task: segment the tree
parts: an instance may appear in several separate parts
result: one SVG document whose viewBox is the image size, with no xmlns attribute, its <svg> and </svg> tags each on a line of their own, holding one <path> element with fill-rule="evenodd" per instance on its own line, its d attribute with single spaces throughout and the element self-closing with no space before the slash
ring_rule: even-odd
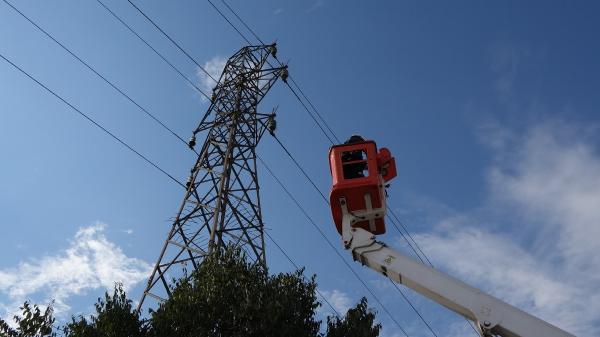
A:
<svg viewBox="0 0 600 337">
<path fill-rule="evenodd" d="M 172 296 L 151 313 L 152 334 L 157 337 L 168 336 L 270 336 L 317 337 L 321 321 L 315 320 L 315 310 L 319 305 L 315 295 L 316 284 L 314 277 L 306 282 L 301 271 L 270 276 L 258 265 L 247 262 L 240 250 L 229 248 L 207 257 L 200 267 L 188 278 L 178 281 L 172 289 Z"/>
<path fill-rule="evenodd" d="M 306 280 L 302 269 L 293 272 L 270 275 L 258 265 L 248 262 L 240 249 L 229 248 L 218 251 L 205 259 L 198 269 L 190 275 L 174 282 L 169 299 L 159 305 L 157 311 L 151 311 L 148 321 L 141 320 L 120 284 L 115 285 L 112 295 L 107 292 L 95 305 L 95 313 L 88 318 L 82 316 L 74 317 L 61 329 L 65 337 L 194 337 L 198 336 L 223 337 L 377 337 L 381 328 L 380 324 L 374 324 L 376 314 L 369 310 L 365 297 L 354 308 L 349 310 L 343 319 L 328 317 L 326 334 L 320 333 L 321 322 L 316 317 L 316 310 L 320 304 L 317 300 L 315 275 Z M 43 313 L 37 306 L 24 302 L 22 318 L 15 316 L 16 328 L 12 329 L 7 323 L 0 319 L 0 337 L 55 337 L 52 328 L 54 322 L 51 305 Z"/>
<path fill-rule="evenodd" d="M 76 318 L 72 316 L 72 322 L 66 325 L 63 330 L 65 337 L 142 337 L 147 335 L 147 331 L 137 312 L 133 308 L 131 300 L 127 298 L 126 294 L 121 284 L 116 284 L 112 296 L 107 291 L 103 299 L 100 297 L 95 305 L 96 314 L 90 317 L 89 321 L 84 317 L 80 316 Z"/>
<path fill-rule="evenodd" d="M 381 324 L 375 324 L 375 312 L 368 309 L 367 299 L 363 297 L 356 307 L 349 309 L 344 318 L 342 320 L 338 317 L 328 317 L 327 322 L 327 328 L 326 337 L 378 337 L 381 329 Z"/>
<path fill-rule="evenodd" d="M 43 312 L 37 305 L 31 305 L 27 300 L 20 308 L 22 312 L 21 316 L 17 315 L 13 317 L 16 324 L 16 328 L 12 328 L 7 322 L 0 318 L 0 336 L 5 337 L 32 337 L 57 336 L 53 331 L 53 326 L 54 322 L 53 313 L 53 308 L 51 303 Z"/>
</svg>

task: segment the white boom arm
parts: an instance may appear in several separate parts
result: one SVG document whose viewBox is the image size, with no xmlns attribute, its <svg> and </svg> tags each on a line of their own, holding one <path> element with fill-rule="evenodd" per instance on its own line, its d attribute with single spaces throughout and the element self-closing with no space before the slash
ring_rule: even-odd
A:
<svg viewBox="0 0 600 337">
<path fill-rule="evenodd" d="M 546 322 L 435 269 L 425 265 L 401 253 L 387 247 L 385 243 L 376 241 L 373 234 L 361 228 L 355 228 L 351 226 L 356 222 L 381 218 L 386 215 L 385 196 L 382 194 L 382 208 L 348 212 L 345 197 L 339 200 L 343 212 L 342 237 L 346 248 L 352 252 L 353 259 L 398 283 L 402 284 L 476 323 L 481 336 L 490 336 L 497 335 L 505 337 L 559 337 L 574 336 Z"/>
</svg>

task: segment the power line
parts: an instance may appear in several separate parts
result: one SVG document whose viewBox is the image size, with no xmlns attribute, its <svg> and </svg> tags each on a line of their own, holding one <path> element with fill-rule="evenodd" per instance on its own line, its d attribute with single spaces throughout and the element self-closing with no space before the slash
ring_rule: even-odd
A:
<svg viewBox="0 0 600 337">
<path fill-rule="evenodd" d="M 78 113 L 99 128 L 140 157 L 145 161 L 160 171 L 181 186 L 185 188 L 185 186 L 175 178 L 139 152 L 77 108 L 18 66 L 7 58 L 0 54 L 2 58 L 22 73 L 28 77 Z M 112 87 L 143 111 L 151 118 L 173 134 L 176 137 L 184 143 L 188 143 L 154 116 L 136 102 L 129 96 L 98 72 L 92 67 L 32 20 L 6 0 L 2 0 L 8 5 L 61 47 Z M 99 3 L 143 41 L 176 70 L 177 69 L 128 26 L 106 6 L 102 2 L 98 0 Z M 136 6 L 129 1 L 139 11 L 176 45 L 183 51 L 179 45 L 174 41 Z M 296 265 L 267 232 L 269 237 L 296 268 Z M 216 81 L 208 72 L 195 62 L 206 74 Z M 333 308 L 326 298 L 321 294 L 325 301 Z M 201 92 L 206 96 L 201 90 L 196 88 Z M 288 154 L 293 159 L 289 151 Z M 311 179 L 311 183 L 316 187 Z"/>
<path fill-rule="evenodd" d="M 395 219 L 406 232 L 411 241 L 412 241 L 418 250 L 432 268 L 436 268 L 432 263 L 428 257 L 423 251 L 418 243 L 414 239 L 410 233 L 408 229 L 402 222 L 391 207 L 389 210 L 392 215 Z M 464 320 L 475 333 L 479 337 L 479 333 L 472 323 L 467 318 L 463 317 Z M 425 261 L 417 254 L 422 263 L 425 264 Z M 400 229 L 396 227 L 397 230 L 401 233 L 404 238 L 408 241 L 404 236 L 400 230 Z M 396 225 L 392 220 L 392 224 L 393 222 L 395 227 Z M 409 244 L 410 246 L 410 241 Z"/>
<path fill-rule="evenodd" d="M 431 267 L 435 267 L 434 266 L 427 256 L 422 250 L 418 244 L 414 239 L 405 225 L 400 220 L 396 214 L 393 210 L 394 209 L 389 209 L 390 212 L 394 218 L 406 232 L 411 241 L 412 241 L 418 250 L 423 256 L 427 262 Z M 399 232 L 401 230 L 397 228 Z M 423 259 L 421 261 L 424 263 Z"/>
<path fill-rule="evenodd" d="M 128 2 L 167 38 L 182 52 L 200 68 L 211 78 L 216 82 L 218 81 L 212 76 L 188 53 L 172 38 L 154 21 L 148 16 L 137 6 L 129 0 Z M 334 144 L 333 140 L 329 136 L 321 126 L 307 107 L 290 85 L 286 83 L 292 92 L 305 109 L 313 119 L 318 126 L 331 143 Z M 224 15 L 210 0 L 208 0 L 210 3 L 229 24 L 249 43 L 250 42 Z M 295 162 L 298 166 L 308 178 L 305 171 L 301 167 L 285 147 L 284 148 L 286 151 Z M 109 10 L 110 13 L 117 18 L 120 22 L 124 23 L 121 19 L 116 16 L 113 12 Z M 128 25 L 126 25 L 135 35 L 141 38 L 138 34 L 133 31 Z M 318 189 L 312 180 L 309 180 L 318 191 Z M 327 126 L 334 136 L 337 140 L 337 138 L 327 124 Z M 100 2 L 108 11 L 108 8 L 98 0 L 96 1 Z M 323 118 L 319 115 L 320 119 L 326 124 Z M 321 193 L 322 197 L 327 201 L 323 194 Z M 383 309 L 387 312 L 387 307 Z M 146 41 L 146 43 L 150 48 L 150 46 Z M 411 303 L 411 307 L 415 308 Z M 299 87 L 297 88 L 301 91 Z M 302 92 L 303 96 L 305 94 Z M 283 148 L 283 144 L 279 143 L 281 144 Z M 422 316 L 419 314 L 420 318 Z M 313 104 L 309 102 L 311 105 Z M 319 113 L 315 111 L 317 114 Z"/>
<path fill-rule="evenodd" d="M 139 104 L 126 93 L 97 71 L 85 61 L 59 41 L 56 38 L 41 27 L 34 21 L 6 0 L 1 0 L 24 18 L 41 32 L 53 41 L 74 58 L 82 64 L 109 85 L 137 107 L 149 117 L 185 144 L 187 144 L 187 142 L 161 121 L 146 109 Z"/>
<path fill-rule="evenodd" d="M 262 44 L 264 45 L 265 44 L 262 40 L 254 31 L 246 23 L 233 9 L 226 1 L 222 0 L 220 1 L 228 8 L 231 13 L 233 13 L 236 18 L 244 25 L 246 29 L 250 31 L 253 36 Z M 214 6 L 216 10 L 220 12 L 217 8 L 213 5 Z M 211 0 L 207 0 L 211 3 L 212 4 Z"/>
<path fill-rule="evenodd" d="M 325 202 L 329 204 L 328 200 L 319 188 L 315 184 L 311 178 L 291 154 L 279 139 L 273 133 L 273 136 L 286 153 L 321 196 Z M 229 10 L 254 36 L 260 43 L 264 44 L 263 40 L 249 26 L 225 0 L 220 0 Z M 311 102 L 296 82 L 292 80 L 292 81 L 298 89 L 302 95 L 313 108 L 320 119 L 337 141 L 337 143 L 340 143 L 339 139 L 327 123 L 317 111 L 315 106 Z M 325 131 L 320 124 L 302 101 L 298 95 L 290 85 L 286 83 L 292 92 L 299 101 L 302 104 L 321 131 L 329 140 L 333 144 L 335 144 Z M 242 34 L 232 22 L 213 4 L 211 0 L 207 0 L 217 12 L 229 23 L 232 28 L 234 28 L 243 39 L 250 43 L 243 33 Z M 419 254 L 413 249 L 411 244 L 394 222 L 390 219 L 398 231 L 407 241 L 417 256 L 420 258 Z M 406 228 L 397 218 L 394 214 L 397 220 L 407 232 L 414 243 L 416 243 Z"/>
<path fill-rule="evenodd" d="M 303 97 L 313 109 L 321 121 L 336 140 L 338 144 L 340 141 L 335 133 L 325 120 L 311 101 L 305 94 L 298 84 L 290 76 L 289 78 Z M 258 36 L 255 32 L 237 13 L 225 0 L 220 0 L 228 9 L 242 24 L 260 43 L 264 44 L 263 40 Z M 275 138 L 279 144 L 311 183 L 327 203 L 329 202 L 304 170 L 285 147 L 277 137 Z M 432 264 L 413 238 L 408 230 L 397 217 L 393 210 L 390 210 L 395 219 L 406 232 L 411 240 L 416 246 L 419 252 L 423 255 L 430 265 Z M 212 6 L 229 24 L 243 39 L 250 43 L 243 33 L 215 6 L 211 0 L 207 0 Z M 393 219 L 390 219 L 393 224 L 401 235 L 404 237 L 419 259 L 424 262 L 412 246 L 411 242 L 406 238 L 402 232 L 397 226 Z M 309 114 L 321 131 L 329 140 L 333 144 L 335 144 L 315 118 L 313 114 L 309 112 Z M 297 94 L 289 84 L 287 84 L 290 89 L 307 111 L 309 110 Z"/>
<path fill-rule="evenodd" d="M 406 227 L 399 219 L 391 208 L 390 212 L 395 219 L 406 232 L 410 241 L 404 234 L 393 219 L 388 214 L 387 217 L 396 229 L 408 244 L 411 249 L 422 263 L 426 263 L 421 256 L 422 255 L 432 268 L 433 265 L 427 256 L 422 250 L 418 244 L 414 239 Z M 337 144 L 341 142 L 335 133 L 311 101 L 290 74 L 289 79 L 300 92 L 302 96 L 308 103 L 324 125 L 337 141 Z M 323 128 L 290 85 L 286 82 L 287 85 L 298 100 L 309 114 L 321 131 L 332 144 L 335 144 Z M 225 0 L 220 0 L 233 14 L 254 36 L 260 43 L 265 44 L 260 37 L 246 23 Z M 246 37 L 231 22 L 210 0 L 208 0 L 213 7 L 230 25 L 243 39 L 250 43 Z M 276 138 L 278 142 L 314 187 L 316 187 L 314 183 L 287 150 L 280 141 Z M 474 332 L 479 335 L 477 331 L 469 321 L 465 317 L 465 320 Z M 416 310 L 410 301 L 401 293 L 410 305 Z M 323 198 L 329 203 L 320 190 L 316 188 Z M 424 322 L 435 336 L 428 323 Z M 420 313 L 416 313 L 423 319 Z M 417 253 L 417 250 L 422 254 Z M 413 243 L 416 249 L 413 247 Z M 282 63 L 277 60 L 280 64 Z"/>
<path fill-rule="evenodd" d="M 234 30 L 236 30 L 239 35 L 249 44 L 252 44 L 244 35 L 241 31 L 239 31 L 237 27 L 235 27 L 229 19 L 225 17 L 223 13 L 217 8 L 211 0 L 208 0 L 208 1 L 215 10 L 232 26 Z"/>
<path fill-rule="evenodd" d="M 339 139 L 335 133 L 319 112 L 315 106 L 311 101 L 306 95 L 298 83 L 294 79 L 290 74 L 289 78 L 293 85 L 297 88 L 300 93 L 312 108 L 321 121 L 333 136 L 339 144 L 341 143 Z M 227 8 L 250 32 L 261 44 L 265 44 L 261 38 L 254 31 L 236 12 L 225 0 L 220 0 Z M 237 31 L 237 30 L 225 16 L 221 14 L 222 17 L 229 22 L 232 27 Z M 245 36 L 240 33 L 245 40 L 247 40 Z M 279 65 L 283 65 L 278 59 Z M 213 5 L 219 13 L 221 12 Z M 209 0 L 208 1 L 212 3 L 213 3 Z"/>
<path fill-rule="evenodd" d="M 336 140 L 338 144 L 342 142 L 340 140 L 337 136 L 332 130 L 328 123 L 325 120 L 321 113 L 319 113 L 317 109 L 311 101 L 305 94 L 303 90 L 301 88 L 296 82 L 292 76 L 289 76 L 291 82 L 294 84 L 301 94 L 313 109 L 316 114 Z"/>
<path fill-rule="evenodd" d="M 332 145 L 337 144 L 332 139 L 322 127 L 318 121 L 316 119 L 313 114 L 308 108 L 305 104 L 300 98 L 298 94 L 295 91 L 289 84 L 290 83 L 286 83 L 286 84 L 293 94 L 301 104 L 319 128 Z"/>
<path fill-rule="evenodd" d="M 148 16 L 136 5 L 130 0 L 127 1 L 148 21 L 158 30 L 170 41 L 185 55 L 198 67 L 208 76 L 214 81 L 219 82 L 188 53 L 173 39 L 154 21 Z"/>
<path fill-rule="evenodd" d="M 331 143 L 335 144 L 331 137 L 327 134 L 313 114 L 288 82 L 286 84 L 296 98 L 301 104 L 307 112 Z M 316 109 L 310 100 L 306 96 L 302 90 L 290 75 L 288 78 L 297 88 L 307 101 L 313 108 L 314 111 L 317 116 L 331 133 L 338 143 L 340 142 L 320 113 Z M 207 0 L 218 13 L 248 44 L 253 44 L 227 17 L 211 0 Z M 264 44 L 263 40 L 259 37 L 231 7 L 224 0 L 220 0 L 255 37 L 261 44 Z M 275 58 L 282 67 L 284 64 L 276 58 Z"/>
<path fill-rule="evenodd" d="M 434 331 L 432 328 L 419 312 L 414 306 L 412 303 L 400 288 L 392 279 L 388 278 L 390 282 L 402 296 L 410 305 L 430 331 L 435 337 L 439 337 L 438 336 Z"/>
<path fill-rule="evenodd" d="M 387 308 L 368 286 L 365 282 L 356 272 L 351 266 L 343 257 L 340 252 L 339 252 L 321 229 L 307 212 L 304 208 L 283 183 L 274 173 L 269 167 L 265 165 L 265 167 L 270 174 L 280 186 L 288 196 L 296 205 L 307 219 L 318 232 L 340 259 L 364 287 L 378 303 L 387 314 L 395 323 L 398 327 L 407 337 L 409 336 L 399 323 Z M 258 156 L 259 161 L 264 165 L 264 161 Z"/>
<path fill-rule="evenodd" d="M 304 270 L 298 266 L 290 256 L 276 241 L 267 231 L 262 232 L 269 238 L 278 249 L 286 258 L 294 268 L 298 271 Z M 330 308 L 335 315 L 339 318 L 341 318 L 341 315 L 338 311 L 330 302 L 319 289 L 315 287 L 316 292 Z M 302 273 L 301 275 L 304 280 L 308 281 L 308 278 Z M 247 212 L 247 208 L 242 206 L 242 209 Z M 267 168 L 266 162 L 261 163 Z"/>
<path fill-rule="evenodd" d="M 101 125 L 95 121 L 65 100 L 36 79 L 31 76 L 22 69 L 2 55 L 0 55 L 3 59 L 34 81 L 77 112 L 125 146 L 153 166 L 158 169 L 181 186 L 185 188 L 183 184 L 165 171 L 156 164 L 150 161 L 144 156 L 117 137 Z M 79 57 L 72 52 L 65 46 L 48 33 L 24 14 L 7 1 L 3 0 L 8 5 L 20 14 L 32 24 L 68 52 L 79 61 L 108 83 L 122 94 L 132 101 L 132 99 L 116 87 Z M 292 264 L 296 269 L 300 269 L 297 265 L 276 241 L 267 233 L 266 233 L 271 240 L 282 253 Z M 171 132 L 174 136 L 183 141 L 181 137 L 171 130 L 162 122 L 155 117 L 148 113 L 149 116 L 165 128 Z M 316 289 L 317 292 L 330 307 L 335 314 L 339 316 L 339 313 L 319 290 Z M 129 27 L 119 18 L 107 7 L 100 1 L 98 0 L 99 3 L 124 24 Z M 137 106 L 141 108 L 138 104 L 134 102 Z M 149 45 L 154 51 L 157 51 Z M 136 35 L 141 38 L 141 37 L 132 31 Z M 168 62 L 164 57 L 163 59 Z"/>
<path fill-rule="evenodd" d="M 166 37 L 186 56 L 206 73 L 210 78 L 217 82 L 217 80 L 210 74 L 186 51 L 172 38 L 153 20 L 147 15 L 137 6 L 131 1 L 127 1 L 153 25 Z M 159 53 L 145 40 L 111 10 L 99 0 L 97 0 L 101 5 L 123 24 L 134 34 L 140 39 L 185 79 L 189 82 L 192 82 Z M 290 85 L 286 83 L 287 86 L 309 114 L 318 127 L 319 127 L 328 140 L 333 144 L 335 143 L 332 139 L 322 127 L 313 114 Z M 226 16 L 209 0 L 209 2 L 226 21 L 249 43 L 251 43 L 235 26 L 232 22 L 228 20 Z M 317 115 L 325 123 L 336 140 L 337 138 L 321 116 Z M 298 88 L 303 96 L 304 94 L 298 86 Z M 209 97 L 200 90 L 207 98 Z"/>
<path fill-rule="evenodd" d="M 131 146 L 100 124 L 52 90 L 6 57 L 0 53 L 0 57 L 24 75 L 26 76 L 79 114 L 87 120 L 124 146 L 153 167 L 157 169 L 183 188 L 187 188 L 186 186 L 164 170 L 157 164 L 153 162 L 136 150 Z M 265 232 L 269 238 L 289 261 L 298 271 L 300 269 L 296 263 L 291 258 L 287 252 L 277 243 L 275 239 Z M 318 289 L 314 289 L 328 305 L 339 318 L 340 314 L 327 299 Z M 268 167 L 265 163 L 261 160 L 262 164 Z"/>
<path fill-rule="evenodd" d="M 280 251 L 294 267 L 296 270 L 300 270 L 300 268 L 291 258 L 287 253 L 274 239 L 267 231 L 264 231 L 265 235 L 271 240 Z M 336 316 L 341 317 L 341 315 L 338 311 L 330 302 L 317 288 L 314 289 L 327 304 Z M 267 166 L 265 164 L 263 161 L 263 165 Z M 304 275 L 302 275 L 305 279 Z"/>
<path fill-rule="evenodd" d="M 267 236 L 290 263 L 294 268 L 298 271 L 302 270 L 295 262 L 285 250 L 284 250 L 282 246 L 278 244 L 276 240 L 267 232 L 269 231 L 262 231 Z M 338 317 L 341 317 L 341 315 L 338 311 L 330 302 L 324 294 L 317 288 L 314 288 L 316 292 L 331 309 L 333 314 L 334 314 Z M 242 205 L 242 211 L 248 212 L 248 209 Z M 308 281 L 308 279 L 302 272 L 301 277 Z M 269 166 L 261 159 L 262 163 L 265 167 Z"/>
<path fill-rule="evenodd" d="M 208 98 L 204 92 L 198 88 L 180 71 L 161 54 L 154 48 L 114 12 L 101 1 L 97 0 L 97 2 L 130 31 L 146 44 L 150 48 L 164 61 L 173 69 L 192 85 L 200 92 Z M 296 269 L 299 269 L 298 265 L 292 260 L 290 256 L 275 240 L 271 235 L 266 232 L 265 233 L 269 238 L 281 252 Z M 340 314 L 320 291 L 316 289 L 317 292 L 323 299 L 338 317 Z M 263 161 L 263 165 L 267 168 L 267 164 Z"/>
<path fill-rule="evenodd" d="M 277 136 L 274 133 L 272 136 L 292 161 L 321 197 L 327 205 L 330 205 L 330 202 L 325 195 L 308 174 L 287 148 Z M 402 237 L 404 238 L 415 255 L 422 263 L 426 263 L 420 256 L 418 251 L 413 246 L 409 240 L 405 235 L 400 229 L 396 223 L 396 221 L 388 215 L 386 215 L 387 217 Z M 410 235 L 406 227 L 402 226 L 408 232 L 406 233 Z M 402 225 L 399 221 L 396 216 L 396 220 Z M 420 249 L 418 250 L 422 253 Z"/>
<path fill-rule="evenodd" d="M 200 93 L 209 101 L 211 101 L 211 97 L 210 97 L 202 90 L 190 79 L 181 71 L 176 67 L 151 45 L 148 42 L 120 17 L 100 0 L 96 0 L 103 8 L 123 25 L 147 46 L 167 64 L 175 71 L 194 88 Z"/>
<path fill-rule="evenodd" d="M 318 111 L 314 105 L 290 74 L 289 78 L 292 83 L 299 91 L 304 98 L 312 108 L 321 121 L 326 127 L 329 131 L 334 137 L 339 144 L 340 141 L 335 134 L 323 117 Z M 263 41 L 255 32 L 237 13 L 225 0 L 220 0 L 228 9 L 242 24 L 261 44 L 265 44 Z M 232 27 L 247 41 L 247 39 L 226 17 L 210 0 L 208 0 L 211 4 Z M 282 64 L 278 59 L 278 61 L 282 66 Z"/>
<path fill-rule="evenodd" d="M 398 232 L 404 239 L 417 258 L 424 264 L 426 263 L 421 256 L 422 255 L 430 266 L 434 267 L 433 265 L 427 256 L 422 250 L 418 244 L 414 239 L 406 227 L 399 219 L 393 210 L 390 208 L 389 210 L 393 217 L 393 218 L 386 214 L 387 219 L 390 221 Z M 273 135 L 277 142 L 283 149 L 290 158 L 305 177 L 320 195 L 325 202 L 329 205 L 329 201 L 303 168 L 281 141 L 274 135 Z M 434 331 L 430 327 L 429 323 L 425 321 L 422 315 L 404 294 L 403 294 L 397 286 L 396 289 L 397 289 L 415 312 L 421 319 L 426 326 L 430 329 L 432 334 L 436 335 Z M 479 335 L 478 331 L 473 326 L 465 317 L 464 319 L 472 330 Z M 396 220 L 405 231 L 407 232 L 408 238 L 400 229 L 396 223 Z"/>
<path fill-rule="evenodd" d="M 273 136 L 289 157 L 315 189 L 321 196 L 328 206 L 329 205 L 329 201 L 298 162 L 277 137 L 273 133 Z M 336 144 L 329 136 L 291 86 L 286 82 L 287 86 L 309 114 L 321 131 L 332 144 Z M 211 0 L 207 0 L 211 5 L 229 24 L 243 39 L 249 43 L 251 43 L 239 29 L 215 6 Z M 221 0 L 227 7 L 257 39 L 260 43 L 264 44 L 258 36 L 224 0 Z M 402 296 L 434 335 L 436 335 L 429 325 L 407 297 L 406 297 L 400 292 Z M 338 138 L 312 104 L 297 85 L 298 88 L 318 115 L 337 141 L 339 142 Z M 409 246 L 420 260 L 423 261 L 411 243 L 399 229 L 392 219 L 388 217 L 396 228 L 408 243 Z"/>
<path fill-rule="evenodd" d="M 310 183 L 316 191 L 320 194 L 321 198 L 325 201 L 325 203 L 329 205 L 329 201 L 322 191 L 317 187 L 315 183 L 312 179 L 303 168 L 290 152 L 286 147 L 275 134 L 272 134 L 273 137 L 280 146 L 294 163 L 296 166 Z"/>
<path fill-rule="evenodd" d="M 122 24 L 131 32 L 136 36 L 143 42 L 164 61 L 174 70 L 180 75 L 189 83 L 193 86 L 208 99 L 211 99 L 200 89 L 187 77 L 161 54 L 153 47 L 125 22 L 113 11 L 108 7 L 101 1 L 97 0 L 97 2 Z M 293 261 L 289 255 L 275 240 L 269 233 L 264 232 L 280 251 L 296 269 L 300 269 L 298 265 Z M 340 316 L 340 314 L 320 291 L 317 288 L 316 291 L 338 317 Z M 267 165 L 263 161 L 263 165 Z"/>
<path fill-rule="evenodd" d="M 207 98 L 210 100 L 207 94 L 200 89 L 186 76 L 153 47 L 113 11 L 109 8 L 101 1 L 96 1 L 130 31 L 144 43 L 165 62 L 183 78 Z M 212 76 L 202 68 L 194 58 L 190 55 L 161 28 L 137 6 L 130 1 L 130 2 L 140 13 L 197 65 L 209 75 L 212 79 L 216 81 Z M 274 137 L 277 141 L 292 160 L 319 193 L 324 200 L 328 203 L 327 199 L 310 178 L 304 170 L 278 138 Z M 291 86 L 288 83 L 288 87 L 307 111 L 313 120 L 333 145 L 334 141 L 328 135 Z M 260 42 L 264 44 L 260 38 L 231 7 L 223 0 L 221 0 L 227 7 L 257 39 Z M 215 5 L 212 1 L 208 0 L 215 10 L 249 43 L 251 43 Z M 293 82 L 307 102 L 316 110 L 314 106 L 306 96 L 297 83 Z M 326 126 L 335 138 L 339 140 L 335 134 L 320 114 L 317 115 Z M 406 239 L 410 247 L 414 250 L 411 243 L 397 226 L 393 219 L 392 222 L 401 235 Z M 405 230 L 413 242 L 416 243 L 406 228 L 394 214 L 395 218 Z M 187 144 L 182 138 L 175 134 L 175 136 Z M 417 246 L 418 250 L 423 254 L 421 249 Z M 416 256 L 420 258 L 419 254 L 415 252 Z M 162 125 L 164 126 L 164 123 L 157 121 Z M 171 130 L 165 126 L 169 131 Z"/>
<path fill-rule="evenodd" d="M 83 112 L 47 86 L 38 80 L 23 69 L 14 63 L 2 54 L 0 52 L 0 58 L 1 58 L 12 66 L 21 73 L 26 76 L 48 92 L 57 98 L 87 120 L 103 131 L 105 133 L 135 154 L 139 157 L 175 182 L 186 189 L 186 186 L 164 170 L 155 163 L 146 157 L 124 141 L 107 129 Z"/>
<path fill-rule="evenodd" d="M 273 133 L 273 136 L 277 142 L 282 148 L 285 152 L 314 188 L 320 195 L 327 205 L 331 205 L 329 201 L 325 196 L 323 192 L 318 188 L 314 182 L 299 163 L 281 141 Z M 395 287 L 397 291 L 401 294 L 404 300 L 409 304 L 412 309 L 419 317 L 431 332 L 434 336 L 438 337 L 434 331 L 429 324 L 418 310 L 412 303 L 409 298 L 405 296 L 402 292 L 399 287 Z M 418 258 L 424 263 L 424 262 L 419 255 L 415 249 L 393 221 L 393 219 L 388 216 L 388 219 L 390 219 L 396 228 L 408 243 L 410 247 Z"/>
</svg>

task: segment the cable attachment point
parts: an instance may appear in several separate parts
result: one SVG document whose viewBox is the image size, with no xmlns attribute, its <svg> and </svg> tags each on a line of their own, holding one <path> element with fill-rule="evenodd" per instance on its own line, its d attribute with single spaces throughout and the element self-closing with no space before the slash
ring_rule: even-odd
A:
<svg viewBox="0 0 600 337">
<path fill-rule="evenodd" d="M 274 133 L 277 127 L 277 122 L 275 119 L 276 115 L 274 111 L 269 117 L 267 123 L 267 128 L 270 134 L 274 136 Z"/>
<path fill-rule="evenodd" d="M 212 92 L 211 99 L 211 103 L 213 103 L 214 104 L 217 99 L 217 87 L 215 87 Z"/>
<path fill-rule="evenodd" d="M 273 57 L 273 58 L 277 59 L 277 50 L 276 43 L 273 43 L 270 47 L 270 52 Z"/>
<path fill-rule="evenodd" d="M 196 139 L 195 134 L 189 139 L 188 144 L 188 145 L 192 150 L 195 147 L 196 143 Z"/>
<path fill-rule="evenodd" d="M 281 79 L 286 83 L 289 76 L 288 66 L 286 65 L 285 65 L 282 70 L 281 73 Z"/>
</svg>

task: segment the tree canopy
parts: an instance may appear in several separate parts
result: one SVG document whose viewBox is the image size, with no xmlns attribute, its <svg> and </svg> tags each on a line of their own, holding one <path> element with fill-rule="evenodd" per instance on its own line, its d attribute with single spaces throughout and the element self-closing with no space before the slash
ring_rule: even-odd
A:
<svg viewBox="0 0 600 337">
<path fill-rule="evenodd" d="M 128 299 L 125 292 L 120 284 L 117 284 L 112 295 L 105 293 L 104 299 L 99 298 L 95 306 L 96 315 L 92 315 L 89 320 L 82 316 L 77 317 L 73 317 L 71 322 L 65 325 L 62 330 L 65 336 L 72 337 L 142 337 L 147 336 L 147 329 L 144 323 L 140 318 L 138 313 L 133 308 L 132 301 Z"/>
<path fill-rule="evenodd" d="M 349 309 L 344 318 L 334 317 L 327 317 L 327 328 L 326 337 L 378 337 L 381 329 L 381 324 L 375 322 L 375 313 L 371 310 L 368 307 L 367 299 L 363 297 L 355 308 Z"/>
<path fill-rule="evenodd" d="M 95 313 L 89 317 L 77 316 L 59 330 L 65 337 L 160 337 L 182 336 L 239 337 L 243 336 L 256 337 L 284 336 L 288 337 L 378 337 L 382 325 L 375 323 L 375 312 L 369 310 L 366 298 L 362 298 L 359 303 L 342 317 L 327 317 L 325 333 L 321 331 L 322 326 L 317 311 L 320 304 L 316 296 L 316 276 L 306 277 L 303 270 L 271 275 L 257 264 L 248 262 L 240 249 L 229 248 L 217 252 L 204 260 L 200 267 L 187 277 L 174 281 L 169 298 L 143 318 L 134 310 L 132 300 L 128 299 L 122 286 L 117 284 L 112 294 L 107 293 L 95 303 Z M 22 309 L 23 315 L 13 317 L 17 327 L 13 327 L 0 318 L 0 336 L 12 337 L 57 336 L 53 329 L 54 320 L 51 306 L 44 311 L 26 302 Z"/>
<path fill-rule="evenodd" d="M 53 317 L 53 309 L 51 304 L 43 311 L 39 306 L 26 301 L 21 308 L 22 315 L 15 315 L 13 318 L 14 322 L 13 326 L 1 318 L 0 319 L 0 337 L 32 337 L 57 336 L 53 331 L 53 325 L 55 320 Z"/>
<path fill-rule="evenodd" d="M 320 322 L 315 319 L 315 311 L 319 304 L 315 295 L 316 284 L 314 278 L 305 281 L 301 271 L 270 276 L 257 264 L 251 264 L 244 259 L 239 250 L 230 249 L 215 254 L 205 260 L 199 268 L 189 277 L 178 281 L 174 287 L 171 297 L 151 313 L 152 331 L 155 336 L 273 336 L 309 337 L 318 335 Z"/>
</svg>

